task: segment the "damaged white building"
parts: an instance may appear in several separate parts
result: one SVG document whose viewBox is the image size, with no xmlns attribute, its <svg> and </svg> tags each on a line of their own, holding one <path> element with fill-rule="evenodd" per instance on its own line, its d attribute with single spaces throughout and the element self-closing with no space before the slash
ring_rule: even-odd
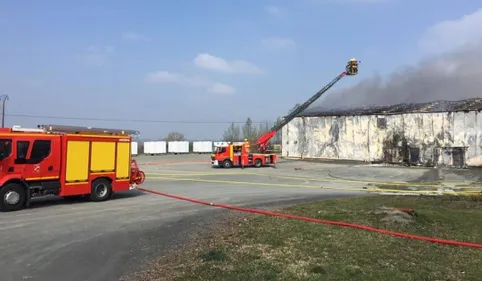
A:
<svg viewBox="0 0 482 281">
<path fill-rule="evenodd" d="M 430 166 L 482 166 L 482 98 L 454 102 L 440 101 L 421 104 L 403 104 L 391 106 L 366 107 L 357 109 L 324 111 L 303 113 L 288 124 L 282 129 L 282 156 L 289 157 L 352 160 L 371 162 L 394 163 Z"/>
</svg>

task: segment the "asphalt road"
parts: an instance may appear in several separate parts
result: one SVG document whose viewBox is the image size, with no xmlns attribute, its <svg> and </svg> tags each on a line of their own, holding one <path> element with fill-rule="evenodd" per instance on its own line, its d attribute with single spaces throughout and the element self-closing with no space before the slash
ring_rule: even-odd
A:
<svg viewBox="0 0 482 281">
<path fill-rule="evenodd" d="M 162 255 L 182 244 L 192 231 L 209 224 L 227 211 L 135 191 L 117 194 L 111 201 L 98 203 L 88 202 L 69 203 L 57 198 L 37 200 L 30 209 L 8 213 L 0 213 L 0 281 L 30 280 L 43 281 L 113 281 L 146 265 L 149 260 Z M 413 179 L 423 175 L 423 169 L 417 172 L 407 169 L 396 172 L 389 170 L 376 174 L 372 168 L 347 166 L 339 164 L 286 162 L 279 164 L 277 168 L 221 169 L 211 169 L 208 155 L 174 155 L 158 157 L 137 157 L 140 163 L 152 162 L 142 166 L 149 179 L 143 184 L 144 188 L 215 202 L 262 208 L 274 208 L 298 202 L 345 197 L 363 194 L 364 178 L 359 183 L 341 180 L 334 181 L 329 172 L 343 173 L 343 169 L 354 169 L 365 175 L 376 175 L 383 180 L 388 180 L 392 177 Z M 303 167 L 299 172 L 293 169 L 298 166 Z"/>
</svg>

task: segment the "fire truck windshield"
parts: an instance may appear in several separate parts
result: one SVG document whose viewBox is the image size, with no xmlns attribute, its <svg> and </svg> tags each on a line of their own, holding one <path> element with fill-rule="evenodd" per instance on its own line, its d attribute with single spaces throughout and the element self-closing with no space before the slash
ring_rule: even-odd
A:
<svg viewBox="0 0 482 281">
<path fill-rule="evenodd" d="M 12 152 L 12 140 L 8 139 L 0 139 L 0 160 L 3 160 L 9 156 Z"/>
<path fill-rule="evenodd" d="M 216 149 L 216 153 L 222 153 L 226 152 L 226 147 L 217 147 Z"/>
</svg>

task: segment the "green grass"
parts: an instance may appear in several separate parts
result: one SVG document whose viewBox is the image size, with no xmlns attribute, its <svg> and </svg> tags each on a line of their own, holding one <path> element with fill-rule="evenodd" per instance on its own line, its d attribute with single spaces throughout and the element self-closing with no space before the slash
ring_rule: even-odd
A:
<svg viewBox="0 0 482 281">
<path fill-rule="evenodd" d="M 205 239 L 198 239 L 191 249 L 161 259 L 149 270 L 138 276 L 137 280 L 237 280 L 241 281 L 254 280 L 344 280 L 368 281 L 385 280 L 393 281 L 454 280 L 482 280 L 482 249 L 474 249 L 452 246 L 446 246 L 426 242 L 388 236 L 360 230 L 265 216 L 245 216 L 228 222 L 221 228 L 216 236 Z M 325 219 L 359 223 L 376 227 L 422 235 L 473 242 L 482 243 L 482 202 L 472 198 L 438 197 L 367 196 L 363 197 L 319 202 L 295 206 L 282 210 L 283 212 Z M 395 220 L 393 216 L 375 213 L 380 207 L 414 208 L 418 215 L 401 220 Z"/>
</svg>

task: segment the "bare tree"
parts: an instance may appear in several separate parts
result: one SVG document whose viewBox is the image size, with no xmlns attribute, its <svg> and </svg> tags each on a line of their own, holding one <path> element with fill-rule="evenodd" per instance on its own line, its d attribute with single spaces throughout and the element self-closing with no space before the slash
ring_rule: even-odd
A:
<svg viewBox="0 0 482 281">
<path fill-rule="evenodd" d="M 167 136 L 164 140 L 167 141 L 184 141 L 185 139 L 185 137 L 183 133 L 177 132 L 169 132 Z"/>
<path fill-rule="evenodd" d="M 282 140 L 281 137 L 282 133 L 281 135 L 282 130 L 280 129 L 272 139 L 271 142 L 274 144 L 281 144 Z M 276 121 L 275 120 L 275 125 L 277 125 L 281 123 L 282 121 L 282 117 L 278 117 Z"/>
<path fill-rule="evenodd" d="M 270 122 L 262 122 L 257 126 L 252 122 L 251 118 L 247 118 L 246 123 L 242 127 L 242 133 L 240 126 L 232 122 L 223 134 L 223 140 L 228 142 L 241 141 L 245 138 L 251 142 L 255 142 L 258 138 L 270 131 L 274 126 L 282 122 L 282 117 L 278 117 L 274 123 Z M 279 130 L 276 135 L 269 141 L 273 144 L 281 144 L 281 130 Z"/>
<path fill-rule="evenodd" d="M 256 141 L 257 137 L 257 128 L 254 126 L 252 121 L 250 117 L 248 117 L 242 129 L 244 138 L 251 142 Z"/>
<path fill-rule="evenodd" d="M 223 135 L 223 140 L 228 142 L 241 141 L 241 131 L 240 127 L 233 122 L 230 125 L 225 131 Z"/>
<path fill-rule="evenodd" d="M 259 124 L 257 132 L 257 136 L 258 138 L 262 136 L 270 131 L 271 127 L 269 123 L 270 122 L 264 122 Z"/>
</svg>

